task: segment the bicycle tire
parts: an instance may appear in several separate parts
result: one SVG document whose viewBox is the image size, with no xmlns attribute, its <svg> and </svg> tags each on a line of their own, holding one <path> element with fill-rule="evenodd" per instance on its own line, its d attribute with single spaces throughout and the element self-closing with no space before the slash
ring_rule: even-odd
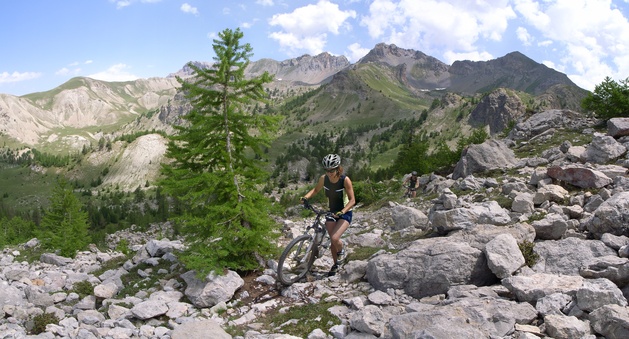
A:
<svg viewBox="0 0 629 339">
<path fill-rule="evenodd" d="M 310 270 L 317 256 L 318 248 L 316 247 L 312 247 L 312 251 L 308 251 L 313 241 L 312 235 L 304 234 L 292 240 L 286 247 L 280 257 L 278 262 L 277 275 L 280 282 L 285 285 L 290 285 L 302 279 Z"/>
</svg>

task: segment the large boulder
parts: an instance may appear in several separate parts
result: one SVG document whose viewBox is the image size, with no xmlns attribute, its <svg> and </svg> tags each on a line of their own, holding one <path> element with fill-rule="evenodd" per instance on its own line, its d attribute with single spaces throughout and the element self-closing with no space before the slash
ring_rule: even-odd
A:
<svg viewBox="0 0 629 339">
<path fill-rule="evenodd" d="M 569 237 L 558 241 L 551 240 L 536 242 L 533 251 L 539 255 L 539 259 L 532 269 L 537 272 L 568 275 L 579 275 L 582 267 L 587 265 L 593 258 L 615 255 L 618 253 L 599 240 L 586 240 L 573 237 Z"/>
<path fill-rule="evenodd" d="M 481 144 L 472 144 L 464 151 L 452 174 L 453 179 L 465 178 L 466 176 L 477 173 L 481 173 L 492 170 L 503 169 L 507 169 L 515 167 L 517 163 L 517 159 L 514 153 L 507 145 L 504 141 L 500 140 L 490 139 Z"/>
<path fill-rule="evenodd" d="M 537 311 L 530 303 L 520 303 L 499 298 L 488 297 L 486 298 L 462 298 L 448 301 L 445 305 L 434 307 L 413 303 L 408 306 L 409 312 L 404 314 L 394 316 L 389 320 L 388 328 L 393 338 L 499 338 L 508 337 L 517 323 L 529 323 L 537 317 Z"/>
<path fill-rule="evenodd" d="M 451 286 L 467 284 L 482 286 L 496 282 L 497 278 L 489 269 L 485 255 L 481 250 L 472 247 L 468 244 L 451 240 L 446 238 L 418 239 L 407 248 L 395 254 L 385 254 L 379 255 L 369 261 L 367 267 L 367 279 L 376 290 L 386 291 L 390 288 L 402 289 L 409 295 L 416 298 L 446 293 Z"/>
<path fill-rule="evenodd" d="M 511 217 L 508 210 L 504 209 L 495 201 L 490 201 L 473 204 L 467 207 L 455 208 L 448 210 L 431 210 L 429 214 L 429 218 L 432 224 L 432 229 L 441 234 L 445 234 L 453 231 L 473 228 L 478 224 L 506 225 L 511 222 Z"/>
<path fill-rule="evenodd" d="M 205 278 L 205 280 L 198 279 L 195 271 L 189 271 L 181 275 L 187 285 L 185 294 L 194 305 L 201 308 L 213 306 L 221 302 L 227 302 L 233 297 L 236 291 L 244 285 L 244 281 L 235 271 L 228 271 L 223 275 L 218 275 L 212 271 Z"/>
<path fill-rule="evenodd" d="M 554 166 L 547 169 L 548 176 L 554 179 L 562 181 L 577 187 L 586 188 L 600 188 L 608 185 L 612 183 L 612 179 L 600 171 L 592 169 L 579 167 L 574 167 L 562 168 L 558 166 Z"/>
<path fill-rule="evenodd" d="M 588 146 L 586 152 L 586 160 L 593 163 L 604 164 L 618 158 L 627 152 L 626 147 L 611 136 L 601 135 L 596 135 Z"/>
<path fill-rule="evenodd" d="M 629 118 L 612 118 L 607 121 L 607 125 L 608 135 L 612 137 L 617 138 L 624 136 L 629 136 Z"/>
<path fill-rule="evenodd" d="M 596 209 L 590 219 L 584 222 L 587 230 L 597 237 L 601 237 L 604 233 L 610 233 L 614 235 L 625 235 L 628 231 L 626 226 L 629 222 L 629 192 L 621 192 L 614 195 L 600 204 Z"/>
</svg>

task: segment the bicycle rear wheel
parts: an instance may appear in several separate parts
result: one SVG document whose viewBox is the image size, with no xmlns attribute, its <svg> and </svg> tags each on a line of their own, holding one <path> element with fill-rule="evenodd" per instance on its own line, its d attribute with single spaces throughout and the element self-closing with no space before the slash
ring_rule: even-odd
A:
<svg viewBox="0 0 629 339">
<path fill-rule="evenodd" d="M 290 285 L 302 279 L 308 272 L 312 266 L 317 254 L 317 249 L 312 247 L 313 237 L 307 233 L 292 240 L 284 250 L 279 259 L 277 271 L 277 275 L 281 283 L 285 285 Z"/>
</svg>

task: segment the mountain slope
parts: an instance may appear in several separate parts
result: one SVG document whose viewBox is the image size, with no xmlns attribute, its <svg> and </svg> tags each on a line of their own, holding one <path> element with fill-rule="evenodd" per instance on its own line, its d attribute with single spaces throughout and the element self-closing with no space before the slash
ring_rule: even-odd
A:
<svg viewBox="0 0 629 339">
<path fill-rule="evenodd" d="M 428 140 L 433 144 L 443 141 L 453 146 L 456 140 L 469 134 L 473 128 L 487 128 L 491 134 L 498 134 L 516 120 L 543 109 L 560 108 L 578 109 L 580 101 L 588 92 L 577 87 L 563 74 L 537 63 L 517 51 L 497 59 L 479 62 L 457 61 L 451 66 L 421 52 L 378 43 L 365 57 L 351 65 L 345 57 L 324 53 L 281 61 L 266 59 L 251 62 L 246 70 L 247 76 L 252 77 L 267 71 L 275 76 L 275 81 L 268 85 L 269 102 L 262 110 L 267 113 L 280 115 L 284 118 L 277 139 L 269 150 L 270 169 L 282 170 L 299 163 L 297 179 L 305 178 L 306 166 L 322 152 L 336 151 L 342 153 L 348 164 L 374 169 L 389 166 L 408 137 Z M 123 82 L 107 82 L 84 78 L 75 78 L 52 90 L 18 97 L 0 94 L 0 140 L 10 147 L 27 146 L 50 152 L 87 151 L 106 140 L 111 142 L 122 136 L 157 131 L 172 133 L 174 125 L 183 123 L 181 117 L 191 109 L 183 93 L 178 92 L 179 84 L 176 77 L 186 78 L 191 75 L 191 68 L 186 65 L 181 70 L 166 77 Z M 135 187 L 155 177 L 148 174 L 132 183 L 123 178 L 105 178 L 104 183 Z M 141 152 L 156 152 L 163 146 L 154 146 Z M 210 67 L 208 62 L 192 62 L 199 67 Z M 123 171 L 112 171 L 111 176 L 124 176 Z M 121 147 L 132 147 L 122 142 Z"/>
</svg>

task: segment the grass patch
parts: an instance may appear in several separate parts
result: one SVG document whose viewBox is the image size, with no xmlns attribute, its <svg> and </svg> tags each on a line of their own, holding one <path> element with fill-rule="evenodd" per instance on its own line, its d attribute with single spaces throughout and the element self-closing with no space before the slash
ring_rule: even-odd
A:
<svg viewBox="0 0 629 339">
<path fill-rule="evenodd" d="M 277 310 L 267 313 L 265 317 L 257 320 L 264 325 L 265 329 L 274 332 L 278 332 L 302 338 L 306 338 L 310 333 L 316 329 L 320 329 L 330 336 L 329 328 L 341 324 L 341 320 L 328 311 L 328 309 L 341 304 L 338 302 L 330 302 L 322 301 L 318 303 L 293 306 L 286 312 L 280 312 Z M 233 336 L 244 335 L 246 328 L 232 326 L 225 330 Z M 322 297 L 322 300 L 326 298 Z"/>
<path fill-rule="evenodd" d="M 20 250 L 20 255 L 16 256 L 15 261 L 18 262 L 22 262 L 24 261 L 30 264 L 36 261 L 39 261 L 42 254 L 48 252 L 42 248 L 40 247 L 42 246 L 36 246 L 36 247 L 28 249 Z"/>
<path fill-rule="evenodd" d="M 168 280 L 179 276 L 181 272 L 168 273 L 164 275 L 156 273 L 161 269 L 164 269 L 171 272 L 170 267 L 173 263 L 163 259 L 159 261 L 158 265 L 154 266 L 146 263 L 140 263 L 128 272 L 120 277 L 123 284 L 124 288 L 118 292 L 118 295 L 123 297 L 128 296 L 133 296 L 140 291 L 144 291 L 153 288 L 161 289 L 160 286 L 160 280 Z M 147 274 L 144 277 L 143 274 L 139 272 L 141 271 Z"/>
<path fill-rule="evenodd" d="M 101 265 L 101 268 L 91 273 L 93 274 L 93 275 L 97 277 L 110 270 L 119 268 L 129 259 L 126 257 L 122 257 L 122 256 L 108 261 Z"/>
<path fill-rule="evenodd" d="M 582 146 L 591 143 L 593 135 L 589 134 L 584 134 L 580 131 L 562 130 L 557 130 L 552 136 L 544 138 L 535 139 L 519 146 L 514 149 L 515 157 L 522 158 L 541 156 L 542 153 L 550 148 L 559 146 L 563 141 L 568 140 L 571 142 L 572 146 Z"/>
<path fill-rule="evenodd" d="M 351 253 L 349 253 L 347 257 L 347 261 L 358 260 L 366 260 L 368 259 L 374 254 L 381 250 L 383 248 L 371 247 L 358 247 L 353 249 Z"/>
</svg>

